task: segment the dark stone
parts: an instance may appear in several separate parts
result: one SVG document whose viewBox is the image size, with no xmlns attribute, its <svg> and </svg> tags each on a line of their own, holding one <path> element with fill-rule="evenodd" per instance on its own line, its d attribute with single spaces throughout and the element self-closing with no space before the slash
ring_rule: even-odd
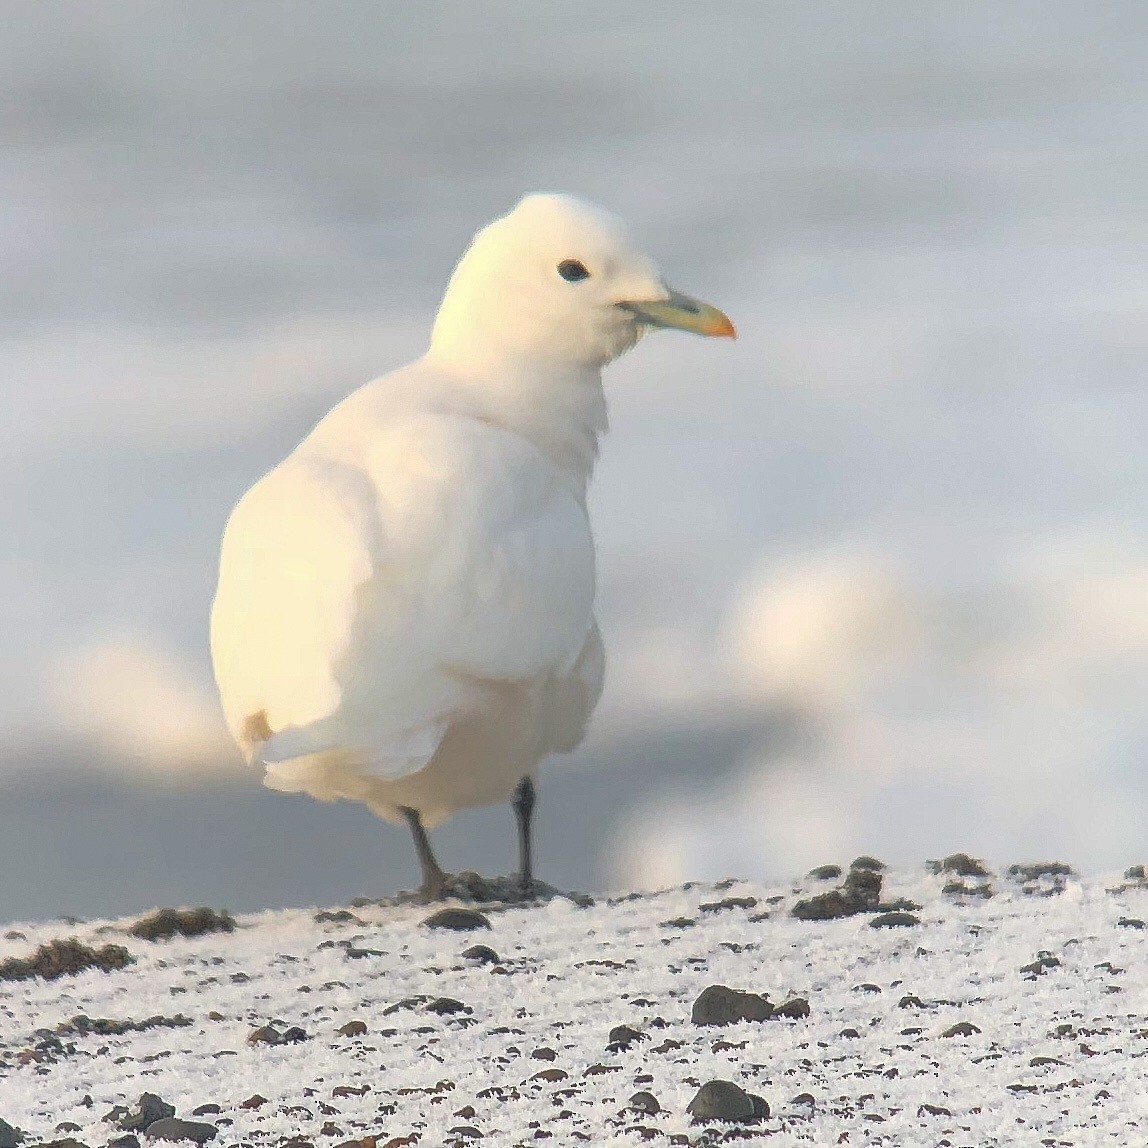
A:
<svg viewBox="0 0 1148 1148">
<path fill-rule="evenodd" d="M 606 1051 L 613 1052 L 626 1051 L 632 1043 L 644 1041 L 649 1039 L 647 1035 L 638 1031 L 627 1025 L 623 1024 L 612 1029 L 609 1033 Z"/>
<path fill-rule="evenodd" d="M 486 945 L 477 944 L 465 949 L 461 955 L 462 959 L 481 965 L 498 964 L 500 960 L 499 956 L 494 949 Z"/>
<path fill-rule="evenodd" d="M 144 1092 L 137 1100 L 135 1110 L 120 1119 L 118 1125 L 121 1130 L 130 1132 L 146 1130 L 152 1123 L 163 1118 L 174 1117 L 176 1111 L 175 1106 L 171 1105 L 155 1094 Z"/>
<path fill-rule="evenodd" d="M 442 909 L 425 918 L 422 924 L 431 929 L 441 929 L 457 931 L 469 931 L 492 928 L 490 921 L 484 914 L 471 909 L 451 907 Z"/>
<path fill-rule="evenodd" d="M 549 1083 L 556 1083 L 568 1078 L 568 1073 L 564 1070 L 556 1067 L 541 1070 L 533 1075 L 530 1079 L 535 1080 L 540 1080 Z"/>
<path fill-rule="evenodd" d="M 873 918 L 869 923 L 872 928 L 887 928 L 916 926 L 920 924 L 920 919 L 911 913 L 905 912 L 887 912 Z"/>
<path fill-rule="evenodd" d="M 655 1115 L 662 1111 L 660 1104 L 654 1096 L 647 1091 L 640 1091 L 633 1094 L 626 1103 L 628 1108 L 646 1115 Z"/>
<path fill-rule="evenodd" d="M 939 861 L 930 861 L 927 866 L 934 874 L 946 873 L 960 877 L 991 877 L 992 873 L 983 862 L 964 853 L 955 853 Z"/>
<path fill-rule="evenodd" d="M 34 1148 L 89 1148 L 89 1146 L 82 1142 L 71 1137 L 38 1143 Z"/>
<path fill-rule="evenodd" d="M 883 872 L 886 867 L 884 863 L 874 857 L 867 855 L 861 855 L 853 860 L 850 864 L 850 870 L 855 872 L 860 871 Z"/>
<path fill-rule="evenodd" d="M 943 886 L 942 893 L 947 896 L 968 897 L 976 897 L 984 899 L 989 899 L 994 895 L 992 887 L 989 883 L 982 883 L 975 885 L 969 885 L 962 881 L 950 881 Z"/>
<path fill-rule="evenodd" d="M 815 867 L 809 871 L 808 877 L 815 880 L 834 880 L 838 879 L 842 876 L 843 870 L 841 866 L 836 864 L 826 864 Z"/>
<path fill-rule="evenodd" d="M 38 948 L 29 958 L 10 958 L 0 962 L 0 981 L 20 981 L 39 977 L 46 980 L 54 980 L 62 976 L 79 973 L 93 968 L 108 972 L 122 969 L 135 961 L 124 946 L 112 944 L 96 949 L 82 943 L 74 937 L 62 940 L 54 940 Z"/>
<path fill-rule="evenodd" d="M 268 1103 L 268 1099 L 259 1093 L 255 1093 L 240 1104 L 240 1108 L 246 1110 L 255 1110 Z"/>
<path fill-rule="evenodd" d="M 148 1138 L 174 1142 L 187 1141 L 202 1144 L 214 1139 L 218 1132 L 217 1127 L 211 1123 L 183 1120 L 175 1117 L 166 1117 L 153 1123 L 144 1132 Z"/>
<path fill-rule="evenodd" d="M 282 1033 L 281 1040 L 282 1043 L 299 1043 L 309 1039 L 308 1034 L 301 1027 L 293 1026 L 288 1028 Z"/>
<path fill-rule="evenodd" d="M 952 1111 L 945 1107 L 928 1103 L 923 1103 L 918 1108 L 917 1115 L 919 1117 L 927 1115 L 952 1117 Z"/>
<path fill-rule="evenodd" d="M 798 1095 L 792 1099 L 791 1104 L 813 1107 L 816 1103 L 815 1097 L 811 1094 L 806 1092 Z"/>
<path fill-rule="evenodd" d="M 685 916 L 681 916 L 660 922 L 660 927 L 682 929 L 691 928 L 696 925 L 696 920 Z"/>
<path fill-rule="evenodd" d="M 702 1085 L 686 1109 L 695 1123 L 720 1122 L 751 1124 L 770 1117 L 769 1106 L 762 1097 L 748 1093 L 733 1082 L 716 1079 Z"/>
<path fill-rule="evenodd" d="M 699 911 L 703 913 L 715 913 L 735 909 L 752 909 L 759 903 L 757 898 L 750 896 L 743 897 L 730 897 L 714 902 L 707 902 L 699 905 Z"/>
<path fill-rule="evenodd" d="M 282 1036 L 278 1030 L 269 1025 L 264 1025 L 251 1031 L 246 1038 L 248 1044 L 269 1044 L 273 1045 L 283 1043 Z"/>
<path fill-rule="evenodd" d="M 1033 977 L 1044 975 L 1048 969 L 1060 967 L 1061 961 L 1056 957 L 1046 952 L 1037 953 L 1036 959 L 1028 965 L 1021 967 L 1019 971 Z"/>
<path fill-rule="evenodd" d="M 366 1035 L 368 1029 L 366 1024 L 360 1020 L 352 1020 L 339 1027 L 337 1031 L 339 1035 L 352 1038 Z"/>
<path fill-rule="evenodd" d="M 877 870 L 869 868 L 851 868 L 844 880 L 842 889 L 852 896 L 865 908 L 875 908 L 879 902 L 883 881 L 882 874 Z"/>
<path fill-rule="evenodd" d="M 777 1006 L 772 1012 L 771 1019 L 785 1018 L 790 1019 L 806 1019 L 810 1014 L 810 1005 L 806 998 L 794 997 Z"/>
<path fill-rule="evenodd" d="M 552 1049 L 548 1047 L 540 1047 L 533 1050 L 530 1058 L 551 1062 L 557 1060 L 557 1053 Z"/>
<path fill-rule="evenodd" d="M 219 1115 L 222 1111 L 222 1106 L 216 1103 L 207 1103 L 197 1107 L 192 1110 L 192 1115 L 198 1116 L 205 1115 Z"/>
<path fill-rule="evenodd" d="M 1128 880 L 1138 880 L 1142 881 L 1148 879 L 1146 872 L 1145 865 L 1141 864 L 1136 864 L 1126 869 L 1124 873 L 1124 878 Z"/>
<path fill-rule="evenodd" d="M 427 1003 L 426 1010 L 437 1015 L 453 1015 L 459 1013 L 473 1013 L 472 1009 L 456 999 L 447 997 L 439 997 Z"/>
<path fill-rule="evenodd" d="M 902 1009 L 914 1008 L 915 1009 L 920 1009 L 928 1007 L 917 995 L 903 995 L 898 1002 L 898 1007 Z"/>
<path fill-rule="evenodd" d="M 0 1148 L 19 1148 L 19 1146 L 25 1139 L 26 1134 L 19 1129 L 0 1118 Z"/>
<path fill-rule="evenodd" d="M 941 1036 L 946 1038 L 961 1037 L 968 1037 L 981 1032 L 980 1028 L 968 1021 L 960 1021 L 941 1032 Z"/>
<path fill-rule="evenodd" d="M 1126 917 L 1121 917 L 1117 923 L 1119 927 L 1130 928 L 1138 930 L 1142 930 L 1146 928 L 1144 920 L 1138 918 Z"/>
<path fill-rule="evenodd" d="M 840 1038 L 851 1039 L 859 1039 L 861 1035 L 859 1031 L 855 1028 L 847 1028 L 842 1030 L 839 1034 Z"/>
<path fill-rule="evenodd" d="M 1038 863 L 1014 864 L 1008 866 L 1007 872 L 1009 876 L 1024 882 L 1036 881 L 1043 877 L 1064 877 L 1074 875 L 1071 866 L 1061 862 L 1042 862 Z"/>
<path fill-rule="evenodd" d="M 175 936 L 193 937 L 211 933 L 232 933 L 237 926 L 234 920 L 227 912 L 219 913 L 207 906 L 189 909 L 162 909 L 135 922 L 129 930 L 132 935 L 149 941 L 168 940 Z"/>
<path fill-rule="evenodd" d="M 140 1148 L 140 1142 L 137 1136 L 133 1134 L 125 1134 L 109 1140 L 107 1148 Z"/>
<path fill-rule="evenodd" d="M 743 1021 L 761 1021 L 769 1019 L 775 1007 L 763 996 L 719 985 L 710 985 L 700 994 L 693 1004 L 691 1018 L 693 1024 L 701 1026 L 723 1026 Z"/>
<path fill-rule="evenodd" d="M 317 912 L 313 918 L 316 923 L 354 924 L 362 926 L 366 923 L 355 914 L 345 908 L 337 910 L 322 910 Z"/>
</svg>

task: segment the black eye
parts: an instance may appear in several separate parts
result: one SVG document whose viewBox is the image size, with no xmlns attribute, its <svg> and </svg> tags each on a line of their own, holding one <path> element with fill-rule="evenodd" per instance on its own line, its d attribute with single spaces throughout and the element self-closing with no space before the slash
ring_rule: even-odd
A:
<svg viewBox="0 0 1148 1148">
<path fill-rule="evenodd" d="M 566 259 L 558 264 L 557 269 L 560 276 L 565 280 L 572 283 L 579 282 L 589 278 L 590 273 L 583 263 L 574 259 Z"/>
</svg>

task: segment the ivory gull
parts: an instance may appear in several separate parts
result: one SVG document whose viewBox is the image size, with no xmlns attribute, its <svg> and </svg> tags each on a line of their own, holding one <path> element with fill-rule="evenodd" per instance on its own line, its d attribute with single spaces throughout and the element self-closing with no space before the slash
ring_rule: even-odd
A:
<svg viewBox="0 0 1148 1148">
<path fill-rule="evenodd" d="M 538 767 L 547 754 L 571 751 L 581 740 L 602 689 L 604 656 L 594 612 L 595 556 L 585 493 L 608 418 L 600 371 L 652 328 L 676 328 L 705 335 L 735 337 L 724 313 L 667 287 L 652 260 L 634 248 L 621 222 L 600 208 L 566 195 L 532 195 L 478 233 L 453 272 L 423 358 L 363 386 L 333 408 L 295 450 L 242 496 L 225 529 L 210 631 L 214 669 L 228 725 L 249 763 L 262 765 L 269 789 L 358 801 L 386 820 L 410 825 L 428 900 L 451 889 L 425 833 L 461 809 L 511 800 L 517 818 L 522 896 L 533 890 L 531 827 Z"/>
</svg>

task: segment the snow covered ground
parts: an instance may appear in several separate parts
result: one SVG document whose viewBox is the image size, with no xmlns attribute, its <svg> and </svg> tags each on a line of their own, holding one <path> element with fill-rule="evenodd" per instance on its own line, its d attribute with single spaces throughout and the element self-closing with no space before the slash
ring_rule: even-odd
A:
<svg viewBox="0 0 1148 1148">
<path fill-rule="evenodd" d="M 768 1135 L 774 1145 L 1128 1145 L 1148 1142 L 1148 930 L 1148 892 L 1136 879 L 936 873 L 886 872 L 880 901 L 919 923 L 874 927 L 886 918 L 872 906 L 840 920 L 800 920 L 790 914 L 795 902 L 845 885 L 835 876 L 770 887 L 739 881 L 635 895 L 582 907 L 563 897 L 532 907 L 483 907 L 491 927 L 465 932 L 427 927 L 428 907 L 372 904 L 326 914 L 300 909 L 241 917 L 235 930 L 152 942 L 131 935 L 129 921 L 12 925 L 0 945 L 0 959 L 27 956 L 45 941 L 72 936 L 95 946 L 124 944 L 135 962 L 119 970 L 0 982 L 0 1117 L 26 1134 L 25 1144 L 70 1138 L 94 1147 L 126 1135 L 109 1111 L 155 1093 L 220 1144 L 408 1144 L 624 1142 L 696 1143 Z M 775 1006 L 796 997 L 808 1000 L 809 1016 L 699 1027 L 690 1020 L 695 998 L 714 983 L 767 995 Z M 724 1079 L 766 1099 L 772 1114 L 757 1123 L 693 1123 L 687 1107 L 704 1082 Z M 267 1027 L 294 1040 L 252 1043 L 251 1033 Z M 461 954 L 476 943 L 497 951 L 486 963 Z M 124 1021 L 161 1020 L 114 1034 Z M 0 1123 L 0 1145 L 18 1139 Z"/>
</svg>

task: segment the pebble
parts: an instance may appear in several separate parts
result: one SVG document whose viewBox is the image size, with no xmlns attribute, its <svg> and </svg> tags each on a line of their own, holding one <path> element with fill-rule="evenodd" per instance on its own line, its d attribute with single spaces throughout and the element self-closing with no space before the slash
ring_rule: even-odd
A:
<svg viewBox="0 0 1148 1148">
<path fill-rule="evenodd" d="M 647 1035 L 624 1024 L 611 1029 L 608 1035 L 608 1043 L 605 1051 L 614 1052 L 625 1051 L 634 1043 L 650 1039 Z"/>
<path fill-rule="evenodd" d="M 423 920 L 422 924 L 428 928 L 458 931 L 469 931 L 492 928 L 490 921 L 484 914 L 474 910 L 455 907 L 450 907 L 439 910 Z"/>
<path fill-rule="evenodd" d="M 145 1134 L 148 1138 L 174 1142 L 187 1141 L 202 1144 L 214 1139 L 218 1132 L 217 1127 L 211 1123 L 183 1120 L 170 1115 L 154 1122 L 146 1129 Z"/>
<path fill-rule="evenodd" d="M 627 1102 L 627 1108 L 648 1115 L 656 1115 L 662 1111 L 661 1105 L 656 1098 L 649 1091 L 640 1091 L 633 1094 Z"/>
<path fill-rule="evenodd" d="M 464 950 L 461 956 L 464 960 L 481 965 L 498 964 L 500 960 L 498 953 L 488 945 L 476 944 Z"/>
<path fill-rule="evenodd" d="M 703 1084 L 686 1108 L 696 1124 L 715 1121 L 734 1123 L 754 1123 L 770 1116 L 769 1106 L 762 1097 L 748 1093 L 733 1082 L 716 1079 Z"/>
<path fill-rule="evenodd" d="M 869 923 L 872 928 L 912 927 L 921 924 L 920 919 L 912 913 L 901 911 L 893 911 L 881 914 L 873 918 Z"/>
<path fill-rule="evenodd" d="M 710 985 L 700 994 L 693 1004 L 691 1015 L 692 1024 L 700 1026 L 724 1026 L 743 1021 L 761 1021 L 769 1019 L 774 1011 L 774 1006 L 763 996 L 721 985 Z"/>
<path fill-rule="evenodd" d="M 145 1130 L 154 1122 L 164 1118 L 175 1117 L 176 1108 L 155 1094 L 145 1092 L 138 1098 L 135 1110 L 121 1117 L 117 1122 L 120 1129 L 129 1132 Z"/>
</svg>

